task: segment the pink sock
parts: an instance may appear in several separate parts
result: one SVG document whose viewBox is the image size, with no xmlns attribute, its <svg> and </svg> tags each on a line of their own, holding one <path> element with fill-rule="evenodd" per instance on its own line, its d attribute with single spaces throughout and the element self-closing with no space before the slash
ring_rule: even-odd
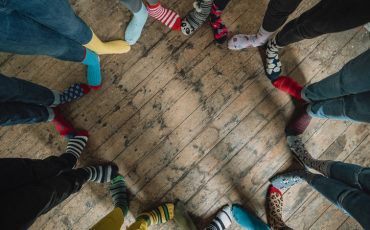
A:
<svg viewBox="0 0 370 230">
<path fill-rule="evenodd" d="M 76 131 L 73 127 L 61 114 L 58 108 L 53 108 L 54 114 L 54 118 L 52 121 L 58 133 L 63 136 L 69 138 L 67 137 L 75 136 L 73 135 L 77 132 Z"/>
<path fill-rule="evenodd" d="M 276 88 L 281 90 L 287 93 L 293 97 L 298 100 L 303 101 L 302 97 L 301 96 L 301 92 L 303 88 L 300 84 L 290 77 L 286 76 L 280 76 L 272 83 Z"/>
<path fill-rule="evenodd" d="M 158 3 L 154 5 L 149 5 L 148 3 L 147 7 L 149 15 L 158 20 L 173 30 L 178 31 L 181 29 L 181 19 L 179 15 L 175 12 L 169 9 L 163 8 L 160 3 L 159 1 Z"/>
</svg>

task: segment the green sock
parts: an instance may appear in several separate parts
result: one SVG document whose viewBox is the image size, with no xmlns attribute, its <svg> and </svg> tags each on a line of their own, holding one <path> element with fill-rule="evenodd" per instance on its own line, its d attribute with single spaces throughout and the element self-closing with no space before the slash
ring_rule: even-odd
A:
<svg viewBox="0 0 370 230">
<path fill-rule="evenodd" d="M 129 202 L 127 189 L 126 184 L 122 175 L 119 175 L 112 179 L 110 187 L 110 192 L 113 202 L 114 206 L 120 208 L 125 216 L 127 215 L 129 206 Z"/>
</svg>

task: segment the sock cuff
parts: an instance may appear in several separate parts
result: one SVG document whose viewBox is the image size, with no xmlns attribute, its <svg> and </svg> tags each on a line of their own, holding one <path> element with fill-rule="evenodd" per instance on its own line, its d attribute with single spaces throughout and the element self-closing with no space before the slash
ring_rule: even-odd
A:
<svg viewBox="0 0 370 230">
<path fill-rule="evenodd" d="M 153 5 L 147 4 L 147 7 L 151 10 L 153 10 L 159 7 L 160 6 L 161 6 L 160 2 L 158 1 L 157 3 Z"/>
<path fill-rule="evenodd" d="M 61 101 L 60 102 L 60 97 L 61 93 L 60 92 L 55 90 L 51 90 L 52 93 L 54 97 L 54 101 L 53 102 L 50 106 L 51 107 L 55 107 L 59 105 Z"/>
<path fill-rule="evenodd" d="M 47 121 L 51 121 L 55 119 L 55 113 L 53 109 L 48 107 L 46 108 L 48 113 L 49 114 L 48 119 Z"/>
</svg>

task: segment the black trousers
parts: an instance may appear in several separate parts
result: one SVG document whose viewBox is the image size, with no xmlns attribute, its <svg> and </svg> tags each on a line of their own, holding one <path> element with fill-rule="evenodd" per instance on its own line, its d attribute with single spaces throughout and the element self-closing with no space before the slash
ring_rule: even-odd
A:
<svg viewBox="0 0 370 230">
<path fill-rule="evenodd" d="M 17 158 L 10 158 L 0 159 L 0 180 L 2 184 L 0 194 L 0 229 L 5 230 L 11 230 L 26 229 L 31 226 L 34 221 L 41 215 L 46 213 L 54 207 L 59 204 L 72 194 L 79 191 L 81 187 L 87 180 L 88 176 L 86 172 L 82 169 L 72 170 L 74 164 L 73 159 L 70 154 L 64 154 L 59 157 L 53 156 L 47 158 L 43 160 L 36 160 Z"/>
<path fill-rule="evenodd" d="M 306 39 L 314 38 L 324 34 L 344 31 L 364 24 L 370 21 L 370 15 L 369 11 L 370 5 L 370 0 L 321 0 L 321 1 L 298 17 L 287 23 L 280 32 L 277 33 L 276 37 L 276 41 L 279 46 L 284 46 Z M 285 23 L 288 17 L 298 6 L 302 0 L 270 0 L 262 25 L 264 29 L 271 32 L 275 31 Z"/>
</svg>

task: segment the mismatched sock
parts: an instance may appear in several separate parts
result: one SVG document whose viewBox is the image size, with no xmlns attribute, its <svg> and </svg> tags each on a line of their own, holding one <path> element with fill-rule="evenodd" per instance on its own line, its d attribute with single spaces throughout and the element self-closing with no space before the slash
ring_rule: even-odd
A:
<svg viewBox="0 0 370 230">
<path fill-rule="evenodd" d="M 268 78 L 272 81 L 276 80 L 280 75 L 281 73 L 281 63 L 279 59 L 279 48 L 280 48 L 276 43 L 275 37 L 267 43 L 266 52 L 266 68 L 265 70 Z"/>
<path fill-rule="evenodd" d="M 304 101 L 301 96 L 301 92 L 303 88 L 300 84 L 293 79 L 287 76 L 279 76 L 274 82 L 273 80 L 273 85 L 278 89 L 282 91 L 287 93 L 296 99 L 302 101 Z"/>
<path fill-rule="evenodd" d="M 120 208 L 125 216 L 126 216 L 128 212 L 129 204 L 128 193 L 126 184 L 123 175 L 119 175 L 112 179 L 110 187 L 110 194 L 112 198 L 114 206 Z"/>
<path fill-rule="evenodd" d="M 88 49 L 92 50 L 95 53 L 99 55 L 110 54 L 119 54 L 126 53 L 130 50 L 130 46 L 126 41 L 120 40 L 111 41 L 107 42 L 102 42 L 92 31 L 92 37 L 90 41 L 86 44 L 84 46 Z"/>
<path fill-rule="evenodd" d="M 221 16 L 223 12 L 224 11 L 220 10 L 218 6 L 214 3 L 213 4 L 211 10 L 210 16 L 210 20 L 213 31 L 215 41 L 220 44 L 222 44 L 227 40 L 228 30 L 227 28 L 222 21 Z"/>
<path fill-rule="evenodd" d="M 298 108 L 294 113 L 285 130 L 286 134 L 289 136 L 296 136 L 301 134 L 306 130 L 312 119 L 312 118 L 307 112 L 307 106 L 303 106 L 303 107 Z"/>
<path fill-rule="evenodd" d="M 58 133 L 64 137 L 69 138 L 73 137 L 77 132 L 76 131 L 73 127 L 61 114 L 58 108 L 53 108 L 52 110 L 54 114 L 54 119 L 51 121 L 54 125 Z"/>
<path fill-rule="evenodd" d="M 133 16 L 128 25 L 125 32 L 125 40 L 131 45 L 135 44 L 138 40 L 140 37 L 148 17 L 148 12 L 145 6 L 141 2 L 141 8 L 138 12 L 134 13 L 133 12 Z"/>
<path fill-rule="evenodd" d="M 310 178 L 310 174 L 308 171 L 301 169 L 303 170 L 297 170 L 289 172 L 283 173 L 273 176 L 270 180 L 270 181 L 274 187 L 280 190 L 283 190 L 288 189 L 293 186 L 301 182 Z"/>
<path fill-rule="evenodd" d="M 70 138 L 65 152 L 62 156 L 72 156 L 73 162 L 70 162 L 74 164 L 72 164 L 72 168 L 75 167 L 76 164 L 82 152 L 85 147 L 88 140 L 88 132 L 86 131 L 79 131 L 75 136 Z"/>
<path fill-rule="evenodd" d="M 287 227 L 282 218 L 283 198 L 282 194 L 280 190 L 271 185 L 270 185 L 268 189 L 267 196 L 267 206 L 268 210 L 267 217 L 268 222 L 272 229 L 276 230 L 285 229 L 289 229 L 291 228 Z"/>
<path fill-rule="evenodd" d="M 72 85 L 63 91 L 60 95 L 60 104 L 63 104 L 71 102 L 71 101 L 76 100 L 89 93 L 90 89 L 88 85 L 80 83 L 77 83 Z"/>
<path fill-rule="evenodd" d="M 183 18 L 181 25 L 181 31 L 186 35 L 190 35 L 192 34 L 205 22 L 209 15 L 211 10 L 213 0 L 198 0 L 193 4 L 194 8 L 191 12 L 187 13 L 189 14 Z"/>
<path fill-rule="evenodd" d="M 165 223 L 170 220 L 174 219 L 174 204 L 172 203 L 165 203 L 150 211 L 142 213 L 135 219 L 138 220 L 144 220 L 147 222 L 148 226 L 153 225 Z"/>
<path fill-rule="evenodd" d="M 94 166 L 90 166 L 82 168 L 84 170 L 89 174 L 89 176 L 88 180 L 91 181 L 99 183 L 104 183 L 109 182 L 118 175 L 118 167 L 115 165 L 111 163 L 107 163 L 109 164 L 105 164 Z"/>
<path fill-rule="evenodd" d="M 233 214 L 232 214 L 230 205 L 226 205 L 217 213 L 215 218 L 212 221 L 204 230 L 224 230 L 228 228 L 232 223 L 233 219 Z"/>
<path fill-rule="evenodd" d="M 100 65 L 100 61 L 99 56 L 92 51 L 88 49 L 86 49 L 86 55 L 83 61 L 81 62 L 86 65 L 87 65 L 88 69 L 87 70 L 87 81 L 89 86 L 93 89 L 99 89 L 101 86 L 102 82 Z"/>
<path fill-rule="evenodd" d="M 270 230 L 269 228 L 264 222 L 244 208 L 240 205 L 236 204 L 233 204 L 231 210 L 233 216 L 236 223 L 242 227 L 246 229 L 253 229 L 266 230 Z"/>
<path fill-rule="evenodd" d="M 148 3 L 148 11 L 150 16 L 156 19 L 164 24 L 171 29 L 177 31 L 179 31 L 181 27 L 181 19 L 178 13 L 175 12 L 169 9 L 167 9 L 161 6 L 160 2 L 158 2 L 158 3 L 154 5 L 149 5 Z"/>
</svg>

